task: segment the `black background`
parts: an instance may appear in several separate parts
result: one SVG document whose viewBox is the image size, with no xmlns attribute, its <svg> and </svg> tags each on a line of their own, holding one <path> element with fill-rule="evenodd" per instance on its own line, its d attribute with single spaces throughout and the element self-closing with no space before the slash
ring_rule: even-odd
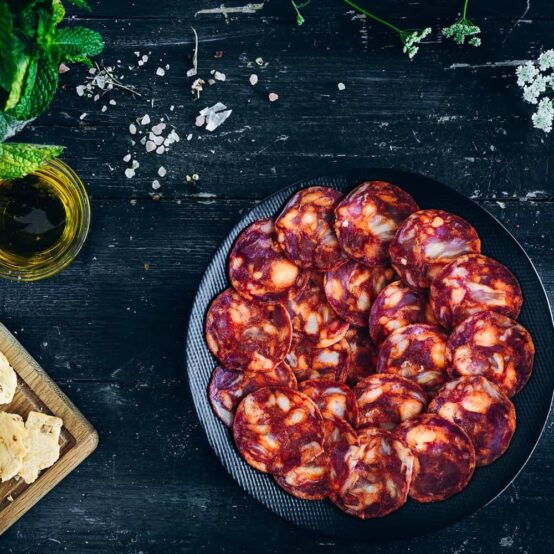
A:
<svg viewBox="0 0 554 554">
<path fill-rule="evenodd" d="M 75 86 L 85 81 L 86 69 L 74 66 L 62 77 L 63 87 L 49 111 L 19 136 L 20 140 L 68 145 L 64 158 L 83 177 L 92 198 L 93 223 L 89 240 L 77 261 L 58 277 L 36 284 L 0 283 L 2 319 L 92 422 L 101 434 L 99 450 L 0 539 L 1 552 L 299 552 L 466 552 L 547 553 L 554 539 L 551 505 L 553 499 L 552 448 L 554 433 L 551 420 L 534 455 L 518 479 L 498 500 L 463 522 L 435 534 L 408 541 L 374 545 L 347 545 L 294 528 L 271 514 L 244 493 L 219 464 L 200 429 L 186 388 L 183 354 L 187 316 L 199 280 L 214 251 L 243 212 L 270 193 L 298 179 L 358 166 L 378 166 L 416 171 L 446 183 L 473 198 L 496 215 L 521 242 L 536 265 L 551 299 L 554 291 L 552 139 L 530 126 L 531 107 L 523 102 L 514 77 L 515 65 L 554 45 L 554 5 L 548 0 L 470 2 L 470 13 L 483 30 L 483 45 L 476 49 L 443 42 L 436 31 L 453 21 L 461 1 L 368 1 L 364 3 L 404 27 L 433 26 L 433 36 L 411 63 L 401 52 L 394 34 L 352 15 L 339 0 L 311 0 L 303 27 L 297 27 L 287 0 L 272 0 L 254 14 L 196 14 L 199 9 L 219 7 L 221 1 L 142 0 L 133 2 L 94 0 L 92 16 L 81 14 L 67 24 L 85 24 L 102 32 L 108 45 L 101 57 L 107 66 L 121 60 L 120 73 L 144 95 L 140 98 L 114 92 L 115 105 L 102 114 L 100 104 L 75 95 Z M 142 147 L 130 148 L 128 124 L 147 112 L 154 121 L 166 113 L 182 138 L 194 134 L 163 157 L 146 156 Z M 193 101 L 187 76 L 193 45 L 192 25 L 200 37 L 199 70 L 204 78 L 212 68 L 227 74 L 227 81 L 206 88 L 200 99 Z M 230 118 L 212 134 L 193 126 L 197 111 L 219 100 L 234 110 Z M 125 178 L 123 156 L 130 151 L 140 152 L 136 178 Z M 169 170 L 155 201 L 151 185 L 160 164 Z M 145 67 L 129 70 L 136 61 L 135 51 L 152 54 Z M 164 78 L 155 75 L 157 66 L 171 65 Z M 251 88 L 247 77 L 257 72 L 260 82 Z M 279 101 L 268 103 L 268 92 L 279 93 Z M 201 178 L 192 185 L 184 178 L 195 173 Z M 257 56 L 269 64 L 262 69 L 254 63 Z M 234 0 L 229 7 L 247 3 Z"/>
</svg>

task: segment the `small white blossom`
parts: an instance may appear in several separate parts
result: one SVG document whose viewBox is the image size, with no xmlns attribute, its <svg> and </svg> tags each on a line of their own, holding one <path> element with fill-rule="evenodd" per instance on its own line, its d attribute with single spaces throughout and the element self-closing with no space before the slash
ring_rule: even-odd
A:
<svg viewBox="0 0 554 554">
<path fill-rule="evenodd" d="M 537 104 L 539 96 L 546 91 L 546 87 L 548 82 L 547 78 L 541 75 L 537 75 L 534 81 L 529 85 L 524 87 L 523 98 L 528 102 L 533 104 Z"/>
<path fill-rule="evenodd" d="M 554 68 L 554 49 L 550 49 L 540 54 L 538 61 L 539 66 L 542 71 Z"/>
<path fill-rule="evenodd" d="M 516 75 L 518 78 L 517 84 L 521 87 L 525 86 L 527 83 L 531 83 L 535 78 L 539 72 L 533 63 L 528 60 L 526 63 L 516 68 Z"/>
<path fill-rule="evenodd" d="M 417 53 L 419 49 L 418 44 L 431 33 L 431 28 L 428 27 L 420 31 L 405 32 L 401 36 L 403 44 L 403 53 L 406 53 L 411 60 Z"/>
<path fill-rule="evenodd" d="M 547 133 L 551 133 L 554 116 L 554 108 L 552 100 L 544 96 L 539 103 L 536 113 L 533 114 L 532 117 L 533 124 L 535 128 L 542 130 Z"/>
</svg>

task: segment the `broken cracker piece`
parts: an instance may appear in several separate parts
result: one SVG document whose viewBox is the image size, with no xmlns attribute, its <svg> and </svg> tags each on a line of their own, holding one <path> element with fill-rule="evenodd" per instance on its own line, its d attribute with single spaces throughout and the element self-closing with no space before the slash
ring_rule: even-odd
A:
<svg viewBox="0 0 554 554">
<path fill-rule="evenodd" d="M 0 404 L 9 404 L 13 399 L 17 385 L 17 376 L 6 357 L 0 352 Z"/>
<path fill-rule="evenodd" d="M 3 483 L 16 475 L 22 467 L 23 460 L 28 450 L 27 445 L 28 433 L 24 425 L 23 420 L 20 415 L 4 412 L 0 412 L 0 478 Z"/>
<path fill-rule="evenodd" d="M 60 453 L 59 439 L 61 428 L 64 422 L 60 418 L 48 415 L 38 412 L 31 411 L 24 426 L 28 433 L 28 451 L 23 460 L 22 467 L 17 474 L 28 484 L 33 483 L 38 477 L 40 471 L 49 468 L 58 460 Z"/>
</svg>

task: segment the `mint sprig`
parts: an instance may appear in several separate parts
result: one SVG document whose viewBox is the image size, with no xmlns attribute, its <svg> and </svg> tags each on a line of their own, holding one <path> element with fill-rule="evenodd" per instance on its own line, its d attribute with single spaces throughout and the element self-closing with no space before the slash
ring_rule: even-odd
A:
<svg viewBox="0 0 554 554">
<path fill-rule="evenodd" d="M 65 147 L 50 145 L 36 145 L 17 143 L 0 143 L 0 176 L 4 179 L 16 179 L 24 176 L 36 170 L 48 160 L 58 157 L 62 152 Z"/>
</svg>

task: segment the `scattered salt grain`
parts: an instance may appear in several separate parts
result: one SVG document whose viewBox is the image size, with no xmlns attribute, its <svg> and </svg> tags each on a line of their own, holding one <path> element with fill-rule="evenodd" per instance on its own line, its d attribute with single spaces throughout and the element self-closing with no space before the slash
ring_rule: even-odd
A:
<svg viewBox="0 0 554 554">
<path fill-rule="evenodd" d="M 145 64 L 148 60 L 148 55 L 143 55 L 141 59 Z"/>
<path fill-rule="evenodd" d="M 201 115 L 199 115 L 196 117 L 195 124 L 197 127 L 202 127 L 205 123 L 206 119 L 205 116 Z"/>
<path fill-rule="evenodd" d="M 190 141 L 193 137 L 193 134 L 191 133 L 189 133 L 186 138 L 188 140 L 186 141 Z M 198 116 L 201 117 L 203 116 Z"/>
<path fill-rule="evenodd" d="M 255 63 L 259 66 L 263 66 L 264 64 L 263 58 L 259 57 L 257 59 L 256 57 Z"/>
<path fill-rule="evenodd" d="M 165 123 L 160 123 L 152 127 L 152 132 L 156 135 L 160 135 L 166 127 Z"/>
<path fill-rule="evenodd" d="M 158 190 L 161 186 L 161 185 L 158 180 L 154 180 L 152 183 L 152 187 L 154 190 Z"/>
<path fill-rule="evenodd" d="M 150 123 L 150 118 L 148 114 L 145 114 L 141 119 L 140 123 L 142 124 L 140 125 L 146 125 Z"/>
<path fill-rule="evenodd" d="M 102 113 L 103 112 L 107 111 L 107 106 L 105 105 L 103 105 L 101 109 Z"/>
<path fill-rule="evenodd" d="M 158 170 L 158 174 L 160 177 L 164 177 L 167 173 L 167 172 L 164 166 L 160 166 Z"/>
<path fill-rule="evenodd" d="M 251 74 L 249 78 L 249 81 L 252 86 L 255 86 L 258 82 L 258 76 L 255 74 Z"/>
<path fill-rule="evenodd" d="M 170 111 L 174 111 L 175 107 L 176 106 L 172 105 L 170 107 Z"/>
<path fill-rule="evenodd" d="M 69 71 L 70 71 L 70 69 L 66 64 L 62 63 L 59 65 L 58 72 L 59 74 L 63 74 Z"/>
<path fill-rule="evenodd" d="M 226 106 L 221 102 L 217 102 L 214 106 L 203 108 L 199 113 L 199 115 L 196 119 L 196 126 L 202 126 L 204 121 L 206 122 L 206 130 L 212 132 L 222 124 L 231 114 L 233 110 L 228 110 Z M 203 115 L 204 120 L 200 119 Z"/>
<path fill-rule="evenodd" d="M 160 155 L 164 153 L 165 151 L 165 147 L 162 145 L 156 149 L 156 153 Z"/>
<path fill-rule="evenodd" d="M 85 113 L 82 113 L 80 116 L 80 120 L 84 120 L 87 116 L 89 114 Z"/>
<path fill-rule="evenodd" d="M 116 101 L 112 99 L 109 101 L 109 104 L 114 106 L 116 105 Z"/>
<path fill-rule="evenodd" d="M 165 70 L 169 70 L 170 69 L 170 65 L 168 64 L 166 64 L 165 69 Z"/>
<path fill-rule="evenodd" d="M 155 150 L 156 148 L 156 144 L 152 141 L 148 140 L 145 145 L 146 152 L 151 152 Z"/>
<path fill-rule="evenodd" d="M 342 91 L 345 90 L 346 87 L 344 83 L 340 82 L 337 85 L 338 90 Z"/>
<path fill-rule="evenodd" d="M 224 81 L 226 80 L 226 76 L 224 73 L 217 71 L 215 71 L 214 75 L 214 79 L 217 81 Z"/>
<path fill-rule="evenodd" d="M 277 93 L 271 92 L 268 96 L 270 102 L 274 102 L 278 100 L 279 99 L 279 95 Z"/>
<path fill-rule="evenodd" d="M 135 135 L 137 131 L 137 127 L 135 125 L 131 123 L 129 126 L 129 130 L 130 134 Z"/>
<path fill-rule="evenodd" d="M 78 85 L 76 88 L 76 92 L 78 96 L 83 96 L 85 90 L 85 86 L 83 85 Z"/>
<path fill-rule="evenodd" d="M 158 67 L 156 71 L 156 75 L 159 76 L 163 76 L 165 75 L 165 71 L 162 67 Z"/>
<path fill-rule="evenodd" d="M 123 161 L 128 162 L 129 162 L 131 158 L 131 154 L 129 153 L 127 154 L 123 157 Z"/>
<path fill-rule="evenodd" d="M 195 68 L 191 68 L 187 71 L 186 76 L 188 77 L 192 77 L 197 75 L 197 70 Z"/>
<path fill-rule="evenodd" d="M 127 168 L 124 173 L 127 178 L 131 178 L 135 176 L 135 172 L 134 169 L 131 168 Z"/>
</svg>

